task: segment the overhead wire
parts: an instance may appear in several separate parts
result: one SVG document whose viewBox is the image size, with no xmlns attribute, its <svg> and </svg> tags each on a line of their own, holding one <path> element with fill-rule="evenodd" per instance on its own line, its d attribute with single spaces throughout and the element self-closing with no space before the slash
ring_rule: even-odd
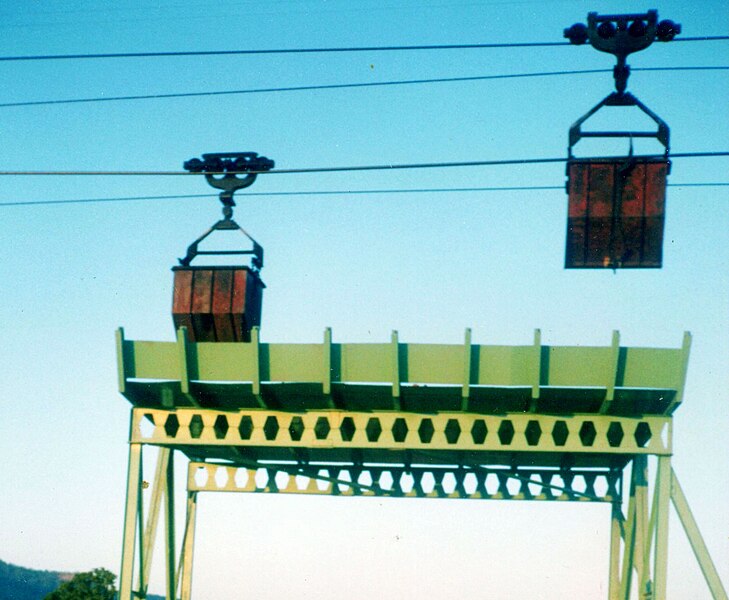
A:
<svg viewBox="0 0 729 600">
<path fill-rule="evenodd" d="M 0 107 L 28 106 L 147 99 L 315 90 L 470 81 L 532 77 L 541 77 L 604 73 L 610 69 L 582 70 L 503 74 L 460 77 L 318 85 L 219 91 L 87 98 L 0 103 Z M 492 44 L 459 44 L 451 45 L 330 48 L 150 53 L 134 53 L 0 57 L 0 61 L 68 59 L 79 58 L 119 58 L 165 56 L 192 56 L 209 55 L 336 52 L 400 50 L 450 49 L 571 45 L 567 42 Z M 461 167 L 565 162 L 566 158 L 527 159 L 379 165 L 277 169 L 259 174 L 283 174 Z M 532 190 L 560 189 L 564 186 L 516 186 L 510 187 L 443 188 L 372 190 L 342 190 L 303 192 L 254 192 L 246 195 L 259 196 L 400 193 Z M 102 176 L 168 176 L 193 174 L 183 171 L 0 171 L 0 175 L 27 176 L 56 176 L 77 175 Z M 212 194 L 189 194 L 185 195 L 147 196 L 116 198 L 101 198 L 0 203 L 0 206 L 17 206 L 37 204 L 58 204 L 208 197 Z M 632 71 L 666 71 L 729 70 L 729 66 L 673 66 L 636 68 Z M 673 153 L 672 158 L 726 156 L 729 152 Z M 682 38 L 675 41 L 705 41 L 729 39 L 729 36 L 707 36 L 695 38 Z M 670 184 L 676 186 L 720 186 L 729 185 L 724 183 Z"/>
<path fill-rule="evenodd" d="M 691 42 L 714 41 L 725 41 L 729 40 L 729 35 L 720 35 L 718 36 L 692 36 L 675 38 L 670 42 Z"/>
<path fill-rule="evenodd" d="M 37 100 L 0 103 L 0 108 L 39 106 L 124 101 L 129 101 L 234 95 L 344 89 L 426 84 L 463 82 L 540 77 L 565 76 L 605 73 L 612 72 L 612 69 L 585 69 L 581 70 L 571 70 L 525 73 L 517 73 L 471 76 L 382 81 L 378 82 L 362 82 L 330 84 L 275 87 L 199 92 L 189 92 L 135 95 L 101 96 L 82 98 Z M 715 71 L 720 70 L 729 71 L 729 66 L 673 66 L 671 67 L 655 67 L 633 68 L 632 72 L 691 71 Z"/>
<path fill-rule="evenodd" d="M 25 55 L 0 56 L 0 62 L 64 60 L 111 59 L 144 58 L 196 57 L 205 56 L 265 55 L 288 54 L 352 53 L 361 52 L 444 50 L 532 47 L 569 46 L 571 42 L 524 42 L 517 43 L 448 44 L 418 45 L 368 46 L 299 48 L 257 49 L 183 51 L 122 52 L 118 53 L 88 53 L 66 54 Z"/>
<path fill-rule="evenodd" d="M 238 172 L 210 172 L 206 174 L 215 175 L 235 174 L 244 175 L 250 174 L 265 175 L 317 173 L 352 172 L 386 170 L 402 170 L 465 167 L 562 163 L 569 161 L 568 157 L 556 157 L 552 158 L 535 158 L 486 160 L 418 163 L 361 165 L 326 167 L 310 167 L 279 169 L 264 171 L 251 170 Z M 184 171 L 123 171 L 119 170 L 95 171 L 33 170 L 20 171 L 5 170 L 0 172 L 0 176 L 200 176 L 204 173 Z M 670 158 L 704 158 L 729 156 L 729 151 L 709 151 L 707 152 L 693 152 L 671 153 Z M 634 159 L 649 158 L 655 155 L 635 155 Z"/>
<path fill-rule="evenodd" d="M 440 78 L 434 78 L 372 82 L 365 82 L 296 86 L 257 88 L 238 90 L 230 90 L 203 92 L 189 92 L 158 94 L 114 96 L 102 96 L 86 98 L 12 102 L 0 103 L 0 108 L 64 104 L 139 100 L 213 96 L 304 91 L 376 87 L 454 82 L 462 82 L 497 79 L 541 77 L 612 72 L 608 69 L 590 69 L 584 70 L 505 74 Z"/>
<path fill-rule="evenodd" d="M 240 198 L 253 197 L 317 196 L 333 196 L 395 194 L 403 194 L 485 192 L 530 191 L 549 191 L 566 189 L 564 185 L 499 186 L 430 188 L 402 188 L 380 189 L 350 190 L 318 190 L 271 192 L 247 192 Z M 206 194 L 191 194 L 136 196 L 72 199 L 24 201 L 0 202 L 0 207 L 46 205 L 82 204 L 95 203 L 145 201 L 206 198 L 216 198 L 217 194 L 210 193 Z M 729 182 L 691 182 L 689 183 L 668 183 L 668 187 L 729 187 Z"/>
<path fill-rule="evenodd" d="M 217 56 L 248 55 L 303 54 L 374 52 L 452 50 L 475 49 L 521 48 L 573 46 L 569 41 L 561 42 L 543 42 L 485 43 L 461 44 L 437 44 L 327 47 L 300 48 L 246 49 L 228 50 L 170 51 L 57 54 L 31 55 L 10 55 L 0 56 L 0 62 L 68 60 L 154 58 Z M 729 35 L 723 36 L 701 36 L 678 38 L 671 41 L 694 42 L 719 41 L 729 40 Z"/>
</svg>

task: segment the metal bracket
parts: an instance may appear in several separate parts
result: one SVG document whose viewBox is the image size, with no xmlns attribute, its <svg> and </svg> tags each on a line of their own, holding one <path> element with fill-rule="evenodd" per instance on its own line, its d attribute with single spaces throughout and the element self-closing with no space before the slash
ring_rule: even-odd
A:
<svg viewBox="0 0 729 600">
<path fill-rule="evenodd" d="M 572 147 L 581 139 L 588 137 L 613 138 L 622 137 L 631 139 L 631 146 L 633 138 L 656 138 L 665 148 L 664 156 L 668 157 L 670 142 L 670 130 L 667 124 L 655 113 L 630 93 L 613 92 L 575 122 L 569 129 L 569 158 L 573 157 Z M 657 125 L 657 132 L 635 131 L 606 131 L 584 132 L 581 129 L 582 124 L 604 106 L 635 106 L 652 119 Z"/>
<path fill-rule="evenodd" d="M 234 152 L 232 153 L 207 153 L 202 155 L 202 159 L 194 158 L 183 163 L 183 168 L 192 173 L 201 173 L 205 175 L 206 180 L 212 187 L 222 190 L 218 197 L 223 205 L 223 219 L 216 223 L 189 246 L 185 257 L 178 260 L 182 266 L 188 266 L 197 255 L 253 255 L 252 266 L 254 270 L 260 270 L 263 266 L 263 248 L 239 225 L 233 219 L 234 193 L 253 184 L 258 174 L 269 171 L 275 166 L 274 161 L 253 152 Z M 200 243 L 215 231 L 239 230 L 254 243 L 252 250 L 226 250 L 204 251 L 198 249 Z"/>
<path fill-rule="evenodd" d="M 251 265 L 254 271 L 258 271 L 263 268 L 263 258 L 264 254 L 263 247 L 239 225 L 235 221 L 230 218 L 226 218 L 217 222 L 202 235 L 189 245 L 185 257 L 178 259 L 181 266 L 190 266 L 191 261 L 198 255 L 253 255 Z M 240 230 L 252 243 L 254 247 L 250 250 L 218 250 L 204 251 L 198 249 L 200 243 L 215 231 L 221 230 Z"/>
</svg>

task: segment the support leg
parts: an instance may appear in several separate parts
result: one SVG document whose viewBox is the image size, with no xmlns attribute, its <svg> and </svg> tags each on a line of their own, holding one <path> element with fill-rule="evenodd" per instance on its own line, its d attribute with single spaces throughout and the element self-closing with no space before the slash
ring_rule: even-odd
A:
<svg viewBox="0 0 729 600">
<path fill-rule="evenodd" d="M 628 514 L 625 524 L 625 531 L 624 550 L 622 564 L 622 571 L 620 581 L 620 589 L 619 600 L 629 600 L 630 596 L 632 579 L 635 541 L 635 512 L 634 499 L 632 495 L 629 501 Z"/>
<path fill-rule="evenodd" d="M 622 572 L 620 582 L 620 592 L 619 596 L 620 600 L 629 600 L 631 592 L 633 570 L 635 561 L 636 535 L 636 489 L 637 469 L 634 461 L 631 471 L 631 479 L 627 518 L 625 522 L 625 536 L 624 551 L 622 565 Z"/>
<path fill-rule="evenodd" d="M 620 564 L 621 532 L 624 518 L 619 504 L 613 503 L 612 507 L 611 522 L 610 556 L 609 569 L 609 590 L 608 594 L 609 600 L 619 600 L 620 586 Z"/>
<path fill-rule="evenodd" d="M 658 460 L 655 495 L 654 511 L 655 525 L 654 583 L 653 590 L 653 600 L 666 600 L 668 552 L 668 534 L 671 476 L 670 456 L 660 456 Z"/>
<path fill-rule="evenodd" d="M 144 572 L 145 565 L 147 564 L 144 543 L 144 510 L 143 491 L 145 483 L 142 474 L 140 478 L 141 484 L 138 488 L 138 498 L 137 505 L 138 509 L 137 513 L 138 535 L 139 545 L 138 543 L 139 559 L 138 564 L 139 568 L 137 594 L 139 596 L 144 597 L 141 592 L 147 588 L 147 584 Z"/>
<path fill-rule="evenodd" d="M 169 460 L 170 448 L 161 447 L 159 450 L 153 487 L 149 506 L 146 526 L 144 532 L 142 547 L 141 574 L 138 589 L 141 596 L 145 598 L 148 588 L 159 517 L 159 512 L 162 498 L 165 493 L 166 480 L 165 475 Z"/>
<path fill-rule="evenodd" d="M 646 544 L 645 545 L 643 557 L 643 566 L 644 572 L 650 573 L 652 552 L 656 529 L 656 523 L 658 511 L 659 493 L 659 486 L 658 473 L 655 479 L 653 498 L 650 514 Z"/>
<path fill-rule="evenodd" d="M 635 543 L 634 566 L 636 570 L 639 594 L 643 595 L 650 592 L 650 570 L 646 567 L 651 565 L 645 552 L 649 551 L 650 545 L 648 507 L 648 487 L 647 456 L 635 456 L 633 464 L 635 488 Z"/>
<path fill-rule="evenodd" d="M 166 466 L 164 475 L 165 479 L 165 498 L 166 502 L 165 521 L 166 542 L 165 546 L 166 550 L 166 600 L 176 600 L 176 586 L 175 559 L 176 551 L 175 547 L 174 498 L 174 466 L 173 453 L 168 449 L 169 457 Z"/>
<path fill-rule="evenodd" d="M 142 444 L 132 443 L 129 446 L 129 455 L 126 500 L 123 540 L 122 562 L 120 572 L 120 583 L 119 600 L 132 600 L 133 568 L 134 570 L 137 522 L 139 510 L 142 472 Z"/>
<path fill-rule="evenodd" d="M 671 499 L 690 543 L 709 588 L 715 600 L 727 600 L 727 594 L 718 575 L 717 571 L 695 521 L 674 471 L 671 469 Z"/>
<path fill-rule="evenodd" d="M 197 492 L 188 492 L 186 525 L 184 534 L 181 558 L 181 583 L 180 588 L 181 600 L 190 600 L 191 595 L 192 569 L 194 544 L 195 526 L 197 503 Z"/>
</svg>

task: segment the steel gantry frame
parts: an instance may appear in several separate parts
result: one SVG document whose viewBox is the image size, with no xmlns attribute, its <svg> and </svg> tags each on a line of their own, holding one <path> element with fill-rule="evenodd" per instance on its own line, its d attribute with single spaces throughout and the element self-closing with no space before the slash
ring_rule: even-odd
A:
<svg viewBox="0 0 729 600">
<path fill-rule="evenodd" d="M 669 503 L 674 504 L 714 599 L 727 597 L 671 465 L 673 413 L 682 400 L 690 342 L 688 333 L 679 349 L 622 347 L 616 331 L 609 347 L 545 346 L 537 330 L 532 344 L 521 346 L 473 345 L 467 329 L 463 345 L 403 344 L 394 332 L 390 344 L 334 344 L 328 329 L 321 344 L 262 344 L 254 328 L 251 343 L 190 343 L 182 327 L 175 343 L 129 341 L 118 330 L 119 390 L 132 404 L 129 440 L 129 464 L 119 600 L 146 597 L 160 513 L 164 513 L 166 599 L 190 600 L 197 503 L 199 492 L 273 493 L 410 498 L 487 499 L 605 503 L 611 506 L 608 600 L 628 600 L 632 597 L 666 599 Z M 186 516 L 179 554 L 174 523 L 174 450 L 188 457 Z M 151 495 L 144 511 L 142 457 L 145 445 L 159 448 Z"/>
</svg>

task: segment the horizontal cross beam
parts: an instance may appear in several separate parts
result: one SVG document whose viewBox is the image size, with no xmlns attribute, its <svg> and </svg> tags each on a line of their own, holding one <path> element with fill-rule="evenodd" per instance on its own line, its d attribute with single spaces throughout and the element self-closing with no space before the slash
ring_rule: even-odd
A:
<svg viewBox="0 0 729 600">
<path fill-rule="evenodd" d="M 391 450 L 554 453 L 634 455 L 638 454 L 669 455 L 672 451 L 672 421 L 670 417 L 647 416 L 635 418 L 588 414 L 554 416 L 541 414 L 513 413 L 502 415 L 484 415 L 472 413 L 446 413 L 424 414 L 391 411 L 361 412 L 335 410 L 309 411 L 296 413 L 261 409 L 230 411 L 197 408 L 170 410 L 135 408 L 132 412 L 131 442 L 174 447 L 245 447 L 261 449 L 280 448 L 323 450 L 370 449 Z"/>
<path fill-rule="evenodd" d="M 188 465 L 188 491 L 256 493 L 274 493 L 343 496 L 414 498 L 489 499 L 595 502 L 620 502 L 622 470 L 551 469 L 513 469 L 444 467 L 321 465 L 301 468 L 297 465 L 271 464 L 246 466 L 193 461 Z"/>
</svg>

